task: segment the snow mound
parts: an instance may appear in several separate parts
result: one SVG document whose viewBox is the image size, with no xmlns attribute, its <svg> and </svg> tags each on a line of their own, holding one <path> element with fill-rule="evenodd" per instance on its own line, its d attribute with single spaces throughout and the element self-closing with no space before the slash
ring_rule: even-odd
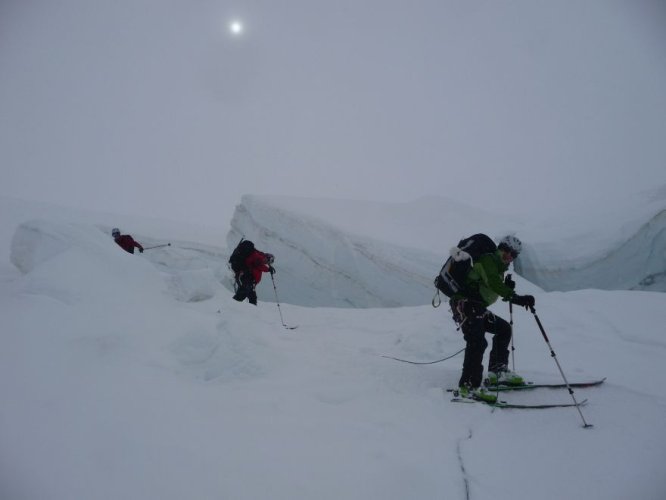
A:
<svg viewBox="0 0 666 500">
<path fill-rule="evenodd" d="M 101 290 L 110 304 L 118 302 L 118 297 L 128 300 L 145 300 L 140 290 L 149 290 L 156 295 L 167 294 L 185 301 L 212 295 L 210 291 L 210 278 L 186 279 L 185 275 L 178 281 L 164 281 L 168 274 L 161 272 L 159 268 L 139 254 L 131 255 L 120 248 L 105 229 L 87 223 L 70 223 L 41 219 L 24 222 L 18 225 L 12 238 L 10 256 L 11 262 L 28 278 L 24 283 L 27 292 L 45 295 L 67 303 L 87 302 L 92 300 L 91 293 L 99 295 Z"/>
<path fill-rule="evenodd" d="M 11 262 L 24 274 L 53 274 L 59 272 L 58 267 L 65 269 L 64 262 L 74 261 L 72 268 L 78 276 L 81 289 L 89 288 L 90 280 L 95 279 L 106 282 L 108 287 L 115 286 L 136 289 L 137 280 L 146 279 L 158 284 L 159 289 L 180 302 L 200 302 L 212 299 L 218 291 L 224 291 L 222 281 L 230 279 L 226 264 L 228 256 L 225 250 L 209 245 L 178 240 L 174 245 L 164 244 L 161 240 L 142 235 L 135 236 L 146 248 L 145 253 L 132 255 L 120 249 L 110 236 L 108 228 L 85 223 L 74 223 L 39 219 L 18 224 L 12 239 L 10 255 Z M 87 273 L 81 272 L 86 267 L 90 269 Z M 155 245 L 159 247 L 151 249 Z"/>
<path fill-rule="evenodd" d="M 62 223 L 53 223 L 43 220 L 34 220 L 22 223 L 17 227 L 11 242 L 10 260 L 20 271 L 26 274 L 44 262 L 50 260 L 72 248 L 84 246 L 90 248 L 95 248 L 100 251 L 108 246 L 109 237 L 98 231 L 98 235 L 90 231 L 90 226 L 80 224 Z"/>
</svg>

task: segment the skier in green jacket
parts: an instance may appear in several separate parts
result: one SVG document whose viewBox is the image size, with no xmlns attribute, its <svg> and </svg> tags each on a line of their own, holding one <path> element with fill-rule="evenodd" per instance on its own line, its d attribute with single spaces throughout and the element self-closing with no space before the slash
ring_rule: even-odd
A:
<svg viewBox="0 0 666 500">
<path fill-rule="evenodd" d="M 512 261 L 517 258 L 522 248 L 522 244 L 518 238 L 511 234 L 502 238 L 495 252 L 482 255 L 475 262 L 467 276 L 464 291 L 453 296 L 450 302 L 454 321 L 461 326 L 466 345 L 462 374 L 459 383 L 460 396 L 474 398 L 492 402 L 496 401 L 496 396 L 487 392 L 482 386 L 483 374 L 483 357 L 488 344 L 485 338 L 486 331 L 494 335 L 488 368 L 488 384 L 493 385 L 499 384 L 520 385 L 524 383 L 523 378 L 508 369 L 509 345 L 511 337 L 511 327 L 507 321 L 486 309 L 499 298 L 527 308 L 535 306 L 535 298 L 530 295 L 517 295 L 514 291 L 515 284 L 508 276 L 506 281 L 503 276 Z"/>
</svg>

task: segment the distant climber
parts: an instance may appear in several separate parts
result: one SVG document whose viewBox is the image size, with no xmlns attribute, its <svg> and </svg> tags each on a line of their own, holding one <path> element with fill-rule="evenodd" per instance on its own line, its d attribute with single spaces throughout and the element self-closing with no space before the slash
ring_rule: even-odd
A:
<svg viewBox="0 0 666 500">
<path fill-rule="evenodd" d="M 230 256 L 229 263 L 234 274 L 235 284 L 235 293 L 233 297 L 237 301 L 242 302 L 247 298 L 251 304 L 257 305 L 256 285 L 261 281 L 262 273 L 267 272 L 274 274 L 275 270 L 272 266 L 275 257 L 271 254 L 262 252 L 256 249 L 252 241 L 246 240 L 241 240 Z"/>
<path fill-rule="evenodd" d="M 112 233 L 111 233 L 116 243 L 122 248 L 126 251 L 132 254 L 134 253 L 134 247 L 138 248 L 140 253 L 143 253 L 144 249 L 142 245 L 135 241 L 132 236 L 127 234 L 123 235 L 118 228 L 113 228 Z"/>
</svg>

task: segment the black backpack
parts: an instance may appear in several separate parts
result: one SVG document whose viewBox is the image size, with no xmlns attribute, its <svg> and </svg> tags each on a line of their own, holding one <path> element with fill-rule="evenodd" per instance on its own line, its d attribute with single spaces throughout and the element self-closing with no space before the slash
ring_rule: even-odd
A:
<svg viewBox="0 0 666 500">
<path fill-rule="evenodd" d="M 467 238 L 460 240 L 457 246 L 451 250 L 451 255 L 444 264 L 439 274 L 435 278 L 434 283 L 437 289 L 449 297 L 463 290 L 465 285 L 465 280 L 475 261 L 482 255 L 495 252 L 497 247 L 493 240 L 485 234 L 476 234 Z"/>
<path fill-rule="evenodd" d="M 239 272 L 247 270 L 245 262 L 248 257 L 255 249 L 253 242 L 249 240 L 241 240 L 230 256 L 229 261 L 231 268 L 235 274 L 238 274 Z"/>
</svg>

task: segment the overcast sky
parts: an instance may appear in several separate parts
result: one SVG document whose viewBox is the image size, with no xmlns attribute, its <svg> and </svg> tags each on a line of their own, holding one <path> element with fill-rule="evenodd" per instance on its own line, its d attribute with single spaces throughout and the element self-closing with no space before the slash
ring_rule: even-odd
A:
<svg viewBox="0 0 666 500">
<path fill-rule="evenodd" d="M 666 2 L 641 0 L 515 0 L 511 1 L 379 0 L 269 0 L 229 2 L 210 0 L 0 0 L 0 194 L 108 211 L 155 216 L 226 226 L 236 203 L 247 193 L 407 202 L 426 195 L 444 195 L 491 207 L 508 206 L 538 214 L 580 202 L 609 203 L 619 194 L 666 184 Z M 233 19 L 244 23 L 240 34 L 229 30 Z"/>
</svg>

